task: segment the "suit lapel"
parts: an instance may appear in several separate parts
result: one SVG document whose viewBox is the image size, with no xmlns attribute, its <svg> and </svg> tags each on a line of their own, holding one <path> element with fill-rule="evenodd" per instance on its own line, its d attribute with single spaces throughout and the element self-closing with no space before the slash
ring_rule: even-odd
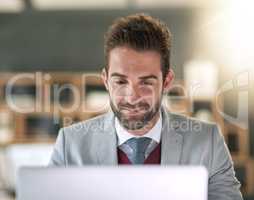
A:
<svg viewBox="0 0 254 200">
<path fill-rule="evenodd" d="M 101 165 L 116 165 L 118 164 L 117 153 L 117 138 L 115 129 L 114 124 L 114 115 L 111 111 L 107 113 L 104 119 L 102 129 L 103 127 L 101 134 L 97 134 L 97 137 L 96 142 L 97 142 L 96 146 L 98 163 Z"/>
<path fill-rule="evenodd" d="M 161 153 L 161 165 L 178 165 L 180 162 L 181 154 L 182 152 L 183 136 L 176 131 L 178 128 L 173 126 L 174 122 L 171 114 L 167 112 L 165 108 L 162 107 L 162 124 L 163 122 L 162 129 L 161 138 L 162 142 Z M 103 124 L 102 134 L 97 134 L 98 138 L 96 139 L 97 145 L 96 144 L 97 152 L 98 163 L 102 165 L 118 165 L 117 150 L 117 137 L 115 128 L 114 123 L 114 115 L 112 111 L 111 111 L 106 114 Z"/>
<path fill-rule="evenodd" d="M 167 112 L 165 108 L 162 108 L 162 118 L 163 122 L 162 133 L 161 138 L 162 136 L 161 159 L 161 164 L 164 165 L 178 165 L 180 162 L 181 154 L 182 152 L 183 136 L 176 131 L 176 127 L 173 126 L 174 124 L 173 118 L 172 118 L 170 113 Z"/>
</svg>

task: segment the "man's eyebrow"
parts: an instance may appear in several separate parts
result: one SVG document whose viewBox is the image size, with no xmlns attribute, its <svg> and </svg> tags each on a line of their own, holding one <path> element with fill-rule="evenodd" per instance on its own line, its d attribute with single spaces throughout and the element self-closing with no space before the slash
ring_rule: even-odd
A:
<svg viewBox="0 0 254 200">
<path fill-rule="evenodd" d="M 116 73 L 113 73 L 109 76 L 114 77 L 118 77 L 127 78 L 127 76 L 126 75 L 115 72 Z"/>
<path fill-rule="evenodd" d="M 146 75 L 148 76 L 143 76 L 138 78 L 142 80 L 147 79 L 156 79 L 157 81 L 158 77 L 154 75 Z M 129 77 L 127 76 L 126 75 L 115 72 L 110 75 L 112 77 L 117 77 L 125 78 Z"/>
<path fill-rule="evenodd" d="M 143 76 L 138 78 L 143 80 L 146 79 L 156 79 L 157 81 L 158 77 L 154 75 L 150 75 L 146 76 Z"/>
</svg>

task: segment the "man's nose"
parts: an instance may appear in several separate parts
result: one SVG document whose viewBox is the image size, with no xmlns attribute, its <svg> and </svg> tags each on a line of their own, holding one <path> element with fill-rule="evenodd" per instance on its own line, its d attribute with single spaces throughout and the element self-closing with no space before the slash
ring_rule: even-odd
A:
<svg viewBox="0 0 254 200">
<path fill-rule="evenodd" d="M 125 97 L 125 101 L 129 103 L 129 104 L 133 104 L 133 105 L 139 102 L 140 98 L 141 98 L 140 94 L 139 89 L 137 86 L 131 85 L 133 86 L 129 86 L 127 89 Z"/>
</svg>

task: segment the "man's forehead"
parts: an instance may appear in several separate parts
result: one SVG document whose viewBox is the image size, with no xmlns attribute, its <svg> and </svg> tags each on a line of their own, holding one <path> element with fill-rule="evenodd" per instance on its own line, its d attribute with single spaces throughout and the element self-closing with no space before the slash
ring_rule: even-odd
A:
<svg viewBox="0 0 254 200">
<path fill-rule="evenodd" d="M 109 77 L 113 78 L 114 77 L 124 78 L 126 79 L 130 78 L 139 79 L 146 79 L 150 78 L 154 79 L 158 79 L 162 78 L 162 72 L 159 66 L 158 69 L 154 70 L 153 69 L 149 69 L 149 67 L 148 67 L 145 69 L 141 69 L 137 67 L 138 68 L 132 67 L 127 68 L 117 67 L 110 67 L 108 72 Z"/>
<path fill-rule="evenodd" d="M 158 77 L 161 75 L 161 69 L 160 56 L 161 55 L 156 52 L 152 51 L 137 51 L 133 49 L 126 47 L 119 47 L 114 49 L 110 52 L 109 63 L 109 74 L 111 77 L 111 74 L 115 76 L 118 75 L 122 77 L 135 77 L 135 78 L 153 75 L 153 76 Z"/>
<path fill-rule="evenodd" d="M 128 61 L 130 64 L 134 64 L 137 62 L 142 62 L 146 63 L 153 62 L 160 62 L 160 58 L 161 58 L 160 54 L 156 51 L 148 50 L 144 50 L 140 51 L 127 47 L 117 47 L 113 49 L 112 49 L 109 54 L 109 61 L 120 62 L 124 61 Z M 132 59 L 129 59 L 130 58 Z"/>
</svg>

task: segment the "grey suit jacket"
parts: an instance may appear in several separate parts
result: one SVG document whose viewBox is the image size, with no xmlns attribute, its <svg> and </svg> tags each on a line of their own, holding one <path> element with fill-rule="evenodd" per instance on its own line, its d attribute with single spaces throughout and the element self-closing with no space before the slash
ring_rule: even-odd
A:
<svg viewBox="0 0 254 200">
<path fill-rule="evenodd" d="M 223 138 L 216 124 L 202 122 L 202 121 L 176 114 L 171 113 L 162 108 L 161 165 L 202 165 L 206 167 L 209 173 L 209 178 L 208 195 L 209 200 L 241 200 L 242 196 L 239 190 L 240 184 L 236 178 L 231 157 Z M 97 165 L 118 165 L 117 154 L 117 137 L 114 125 L 114 115 L 111 111 L 92 119 L 74 124 L 68 127 L 60 129 L 50 162 L 50 166 L 67 166 L 74 165 L 78 166 L 94 164 Z"/>
</svg>

